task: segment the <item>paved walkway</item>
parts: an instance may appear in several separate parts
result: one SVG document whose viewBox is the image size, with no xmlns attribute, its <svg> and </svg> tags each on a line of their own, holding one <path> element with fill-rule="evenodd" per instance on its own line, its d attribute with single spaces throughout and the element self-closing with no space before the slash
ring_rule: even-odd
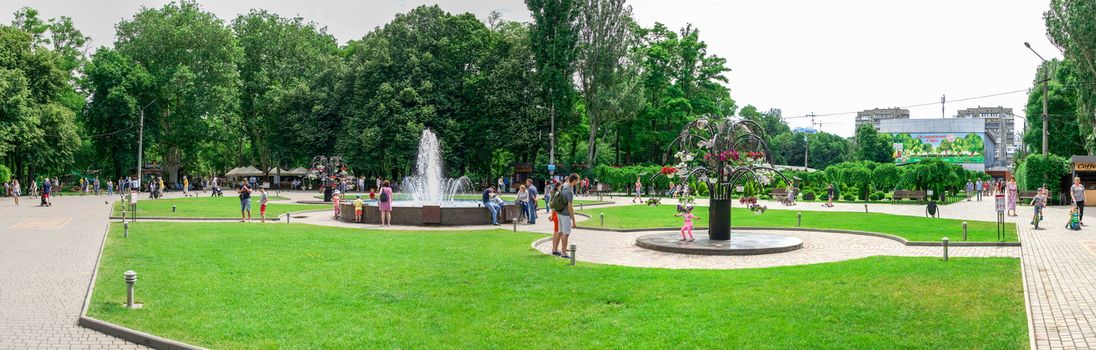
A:
<svg viewBox="0 0 1096 350">
<path fill-rule="evenodd" d="M 1018 227 L 1021 241 L 1023 245 L 1022 255 L 1024 282 L 1032 325 L 1033 342 L 1036 349 L 1096 349 L 1096 226 L 1088 226 L 1079 231 L 1065 230 L 1064 225 L 1068 218 L 1067 208 L 1047 208 L 1046 217 L 1038 231 L 1030 225 L 1032 210 L 1028 207 L 1022 210 Z M 1090 213 L 1094 211 L 1091 207 L 1088 221 L 1096 223 L 1096 215 Z"/>
<path fill-rule="evenodd" d="M 0 349 L 134 349 L 137 345 L 78 326 L 77 322 L 104 236 L 109 209 L 104 197 L 80 197 L 67 196 L 53 199 L 54 207 L 48 208 L 36 207 L 37 201 L 24 197 L 21 206 L 16 207 L 10 197 L 0 198 L 0 299 Z"/>
</svg>

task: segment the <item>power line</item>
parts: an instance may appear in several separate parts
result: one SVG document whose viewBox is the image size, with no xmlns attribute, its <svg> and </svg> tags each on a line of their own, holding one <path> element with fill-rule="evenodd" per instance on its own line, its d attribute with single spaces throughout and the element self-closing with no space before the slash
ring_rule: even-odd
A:
<svg viewBox="0 0 1096 350">
<path fill-rule="evenodd" d="M 960 102 L 980 99 L 1000 96 L 1014 94 L 1024 92 L 1029 92 L 1032 88 L 1026 88 L 1022 89 L 1002 92 L 979 96 L 951 100 L 948 102 Z M 850 115 L 860 112 L 859 110 L 855 111 L 851 111 L 819 114 L 809 114 L 797 116 L 786 117 L 782 118 L 786 120 L 792 119 L 827 117 L 835 116 Z M 937 101 L 932 102 L 915 104 L 897 107 L 898 108 L 912 108 L 936 105 L 940 104 L 942 102 Z M 1062 86 L 1073 86 L 1096 85 L 1096 82 L 1073 82 L 1069 83 L 1063 83 Z"/>
</svg>

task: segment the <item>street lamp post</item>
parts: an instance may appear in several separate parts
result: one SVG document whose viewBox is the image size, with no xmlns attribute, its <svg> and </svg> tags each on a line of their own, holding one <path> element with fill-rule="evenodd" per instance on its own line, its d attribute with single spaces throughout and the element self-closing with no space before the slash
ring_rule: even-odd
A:
<svg viewBox="0 0 1096 350">
<path fill-rule="evenodd" d="M 1042 129 L 1042 154 L 1045 155 L 1048 153 L 1048 95 L 1049 69 L 1049 65 L 1045 65 L 1043 71 L 1043 105 L 1042 120 L 1043 124 Z M 1028 42 L 1024 42 L 1024 45 L 1046 64 L 1047 60 L 1034 50 Z"/>
<path fill-rule="evenodd" d="M 137 186 L 136 191 L 139 192 L 141 187 L 142 164 L 143 137 L 144 113 L 145 109 L 155 103 L 155 100 L 142 107 L 139 112 L 140 116 L 139 121 L 139 133 L 137 163 L 136 176 Z"/>
</svg>

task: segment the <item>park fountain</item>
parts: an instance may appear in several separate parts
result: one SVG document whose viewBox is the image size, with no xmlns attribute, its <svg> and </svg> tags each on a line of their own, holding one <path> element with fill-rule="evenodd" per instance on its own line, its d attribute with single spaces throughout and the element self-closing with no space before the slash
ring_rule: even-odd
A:
<svg viewBox="0 0 1096 350">
<path fill-rule="evenodd" d="M 469 186 L 470 182 L 466 177 L 454 178 L 444 178 L 440 142 L 435 134 L 429 129 L 423 129 L 419 144 L 414 175 L 406 177 L 402 182 L 401 190 L 402 194 L 396 194 L 392 204 L 392 223 L 399 225 L 484 225 L 492 223 L 489 213 L 478 199 L 472 200 L 460 200 L 456 195 Z M 375 200 L 369 200 L 365 208 L 363 222 L 368 223 L 379 223 L 379 203 Z M 339 219 L 343 221 L 354 222 L 353 198 L 345 198 Z M 504 205 L 499 215 L 499 221 L 507 222 L 519 212 L 513 203 Z"/>
<path fill-rule="evenodd" d="M 443 163 L 440 150 L 440 143 L 436 135 L 429 129 L 424 129 L 421 135 L 416 162 L 415 175 L 407 177 L 402 182 L 402 188 L 409 194 L 411 203 L 407 204 L 457 206 L 467 203 L 454 200 L 455 194 L 461 191 L 469 181 L 466 177 L 456 178 L 444 178 L 443 173 Z"/>
</svg>

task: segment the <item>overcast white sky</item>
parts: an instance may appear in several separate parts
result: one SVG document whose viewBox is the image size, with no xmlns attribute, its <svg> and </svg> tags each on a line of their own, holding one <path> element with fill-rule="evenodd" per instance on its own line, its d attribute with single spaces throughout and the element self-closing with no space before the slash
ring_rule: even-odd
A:
<svg viewBox="0 0 1096 350">
<path fill-rule="evenodd" d="M 1046 37 L 1042 14 L 1050 1 L 938 0 L 792 1 L 788 0 L 746 1 L 631 0 L 636 19 L 646 27 L 657 21 L 676 29 L 690 22 L 701 30 L 701 38 L 709 44 L 709 52 L 728 58 L 731 94 L 741 107 L 749 103 L 763 109 L 779 107 L 787 118 L 809 113 L 824 114 L 938 102 L 929 106 L 910 108 L 914 118 L 940 118 L 940 96 L 946 94 L 948 101 L 1029 88 L 1039 60 L 1021 44 L 1026 40 L 1047 59 L 1061 55 Z M 271 0 L 206 1 L 202 5 L 226 21 L 253 8 L 264 8 L 286 16 L 300 16 L 323 25 L 344 44 L 389 21 L 397 13 L 407 11 L 419 5 L 436 3 L 449 12 L 470 12 L 483 19 L 493 10 L 499 10 L 507 20 L 529 21 L 529 14 L 522 0 L 446 1 L 387 0 L 367 1 L 313 1 Z M 112 45 L 115 22 L 131 17 L 141 6 L 156 7 L 168 2 L 164 0 L 84 1 L 6 0 L 0 3 L 0 22 L 9 23 L 15 10 L 26 5 L 39 9 L 45 18 L 70 15 L 79 29 L 93 38 L 93 46 Z M 979 105 L 1011 107 L 1022 116 L 1026 93 L 1016 93 L 994 97 L 946 104 L 946 115 L 953 116 L 956 110 Z M 822 130 L 848 136 L 853 132 L 854 113 L 818 118 Z M 809 118 L 788 118 L 792 127 L 809 126 Z"/>
</svg>

